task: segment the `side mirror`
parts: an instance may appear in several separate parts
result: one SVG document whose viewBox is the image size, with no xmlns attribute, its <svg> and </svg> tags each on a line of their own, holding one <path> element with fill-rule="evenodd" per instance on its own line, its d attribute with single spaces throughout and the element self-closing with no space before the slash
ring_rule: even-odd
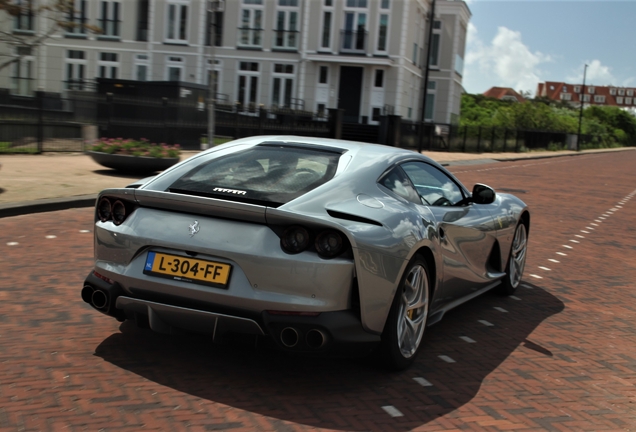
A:
<svg viewBox="0 0 636 432">
<path fill-rule="evenodd" d="M 477 204 L 490 204 L 494 202 L 496 195 L 494 189 L 486 185 L 480 184 L 475 184 L 473 188 L 472 195 L 472 201 Z"/>
</svg>

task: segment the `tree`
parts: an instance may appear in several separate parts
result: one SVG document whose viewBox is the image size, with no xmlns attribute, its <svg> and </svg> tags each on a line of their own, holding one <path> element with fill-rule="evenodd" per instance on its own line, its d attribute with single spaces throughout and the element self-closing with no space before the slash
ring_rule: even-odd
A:
<svg viewBox="0 0 636 432">
<path fill-rule="evenodd" d="M 60 30 L 69 30 L 81 27 L 93 32 L 101 32 L 100 28 L 83 23 L 79 20 L 74 19 L 77 15 L 74 4 L 75 0 L 0 0 L 0 43 L 6 52 L 0 52 L 0 71 L 18 61 L 23 57 L 31 54 L 34 49 L 38 47 Z M 16 30 L 16 24 L 20 27 Z"/>
</svg>

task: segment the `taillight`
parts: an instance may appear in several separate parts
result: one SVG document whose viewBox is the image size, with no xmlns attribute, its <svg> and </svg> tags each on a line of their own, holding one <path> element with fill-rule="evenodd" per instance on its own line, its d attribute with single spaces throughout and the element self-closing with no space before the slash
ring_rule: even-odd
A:
<svg viewBox="0 0 636 432">
<path fill-rule="evenodd" d="M 325 258 L 332 258 L 340 254 L 344 250 L 342 234 L 334 230 L 324 230 L 317 235 L 315 242 L 315 248 L 319 255 Z"/>
<path fill-rule="evenodd" d="M 292 226 L 285 229 L 281 238 L 281 246 L 287 253 L 296 254 L 306 250 L 310 243 L 310 234 L 306 229 L 300 226 Z"/>
<path fill-rule="evenodd" d="M 126 208 L 124 204 L 120 201 L 118 200 L 113 204 L 112 209 L 112 215 L 113 223 L 116 225 L 120 225 L 125 220 L 126 216 Z"/>
<path fill-rule="evenodd" d="M 109 199 L 104 197 L 99 202 L 97 209 L 97 213 L 100 221 L 105 222 L 111 219 L 112 211 L 112 207 Z"/>
</svg>

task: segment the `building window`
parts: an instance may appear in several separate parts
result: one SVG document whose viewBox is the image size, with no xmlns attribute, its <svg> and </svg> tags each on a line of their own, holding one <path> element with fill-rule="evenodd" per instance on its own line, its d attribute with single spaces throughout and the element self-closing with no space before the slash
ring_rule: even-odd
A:
<svg viewBox="0 0 636 432">
<path fill-rule="evenodd" d="M 634 94 L 634 91 L 632 89 L 628 89 L 626 93 L 628 97 L 629 95 L 631 98 Z"/>
<path fill-rule="evenodd" d="M 119 68 L 118 55 L 119 54 L 115 53 L 99 52 L 98 69 L 98 78 L 109 78 L 114 79 L 118 78 L 118 70 Z"/>
<path fill-rule="evenodd" d="M 570 101 L 571 99 L 571 94 L 569 93 L 561 93 L 560 98 L 563 101 Z"/>
<path fill-rule="evenodd" d="M 632 97 L 626 97 L 625 100 L 625 104 L 627 105 L 631 105 L 632 103 Z"/>
<path fill-rule="evenodd" d="M 189 14 L 187 2 L 171 0 L 167 5 L 167 17 L 165 42 L 183 44 L 187 43 L 188 39 L 188 20 Z"/>
<path fill-rule="evenodd" d="M 413 64 L 417 64 L 417 61 L 418 47 L 417 43 L 414 43 L 413 46 L 412 60 Z"/>
<path fill-rule="evenodd" d="M 430 56 L 429 61 L 429 66 L 433 68 L 439 68 L 439 59 L 441 38 L 442 22 L 438 20 L 434 21 L 432 37 L 431 42 Z"/>
<path fill-rule="evenodd" d="M 15 7 L 19 7 L 19 11 L 14 16 L 14 26 L 13 28 L 15 32 L 19 32 L 30 33 L 34 32 L 34 16 L 32 6 L 32 1 L 28 0 L 14 0 L 13 2 Z"/>
<path fill-rule="evenodd" d="M 374 87 L 376 88 L 380 88 L 384 87 L 383 83 L 384 79 L 384 70 L 380 69 L 376 69 L 375 72 L 374 83 Z"/>
<path fill-rule="evenodd" d="M 379 18 L 378 33 L 378 37 L 377 52 L 386 52 L 387 50 L 388 25 L 389 21 L 389 14 L 380 14 Z"/>
<path fill-rule="evenodd" d="M 321 48 L 326 49 L 330 49 L 331 43 L 331 35 L 332 11 L 325 11 L 323 14 L 323 22 L 322 31 L 321 44 Z"/>
<path fill-rule="evenodd" d="M 617 96 L 616 99 L 617 104 L 623 104 L 623 100 L 624 98 L 620 96 Z"/>
<path fill-rule="evenodd" d="M 594 94 L 595 92 L 595 88 L 593 86 L 589 86 L 591 87 L 588 87 L 588 93 L 590 94 Z"/>
<path fill-rule="evenodd" d="M 329 70 L 327 66 L 320 66 L 319 71 L 319 84 L 328 84 L 328 70 Z"/>
<path fill-rule="evenodd" d="M 239 45 L 245 47 L 262 47 L 262 36 L 261 38 L 263 15 L 262 0 L 243 0 L 243 5 L 241 11 L 241 21 Z"/>
<path fill-rule="evenodd" d="M 368 14 L 366 10 L 360 8 L 367 8 L 367 0 L 347 0 L 346 4 L 347 8 L 354 8 L 344 11 L 344 29 L 341 38 L 341 51 L 360 54 L 366 52 L 367 26 L 367 20 Z"/>
<path fill-rule="evenodd" d="M 292 100 L 294 84 L 294 66 L 289 64 L 274 64 L 274 69 L 272 85 L 272 94 L 271 105 L 279 107 L 292 107 Z"/>
<path fill-rule="evenodd" d="M 149 56 L 146 54 L 136 54 L 135 57 L 134 70 L 133 77 L 138 81 L 149 81 Z"/>
<path fill-rule="evenodd" d="M 434 116 L 434 110 L 436 90 L 436 81 L 429 81 L 428 86 L 426 98 L 426 102 L 425 119 L 426 120 L 432 121 Z"/>
<path fill-rule="evenodd" d="M 617 93 L 617 89 L 615 88 L 610 88 L 610 92 L 609 90 L 610 95 L 611 95 L 615 96 Z"/>
<path fill-rule="evenodd" d="M 346 0 L 346 6 L 349 8 L 367 8 L 367 0 Z"/>
<path fill-rule="evenodd" d="M 618 95 L 623 96 L 625 95 L 625 89 L 619 89 L 618 91 Z"/>
<path fill-rule="evenodd" d="M 581 91 L 581 87 L 579 86 L 574 86 L 574 93 L 579 94 Z"/>
<path fill-rule="evenodd" d="M 585 102 L 590 102 L 590 95 L 584 95 L 586 94 L 582 95 L 582 101 Z"/>
<path fill-rule="evenodd" d="M 86 64 L 85 51 L 73 50 L 68 50 L 65 62 L 66 70 L 65 85 L 66 89 L 71 90 L 85 90 L 86 88 L 85 74 L 86 70 Z"/>
<path fill-rule="evenodd" d="M 276 13 L 276 26 L 274 42 L 274 47 L 281 49 L 297 49 L 298 31 L 298 18 L 299 14 L 298 9 L 298 0 L 278 0 L 278 5 L 279 7 Z"/>
<path fill-rule="evenodd" d="M 116 1 L 101 1 L 100 6 L 100 12 L 99 25 L 102 30 L 102 34 L 98 36 L 101 38 L 105 37 L 112 38 L 119 38 L 120 34 L 119 18 L 120 14 L 120 3 Z"/>
<path fill-rule="evenodd" d="M 208 10 L 206 17 L 206 29 L 205 46 L 211 46 L 214 39 L 214 46 L 223 46 L 223 26 L 224 12 L 220 11 L 212 11 Z M 212 17 L 214 17 L 214 25 L 212 25 Z"/>
<path fill-rule="evenodd" d="M 166 63 L 166 81 L 183 81 L 184 76 L 183 72 L 184 66 L 184 62 L 182 57 L 168 56 Z"/>
<path fill-rule="evenodd" d="M 375 122 L 379 122 L 380 120 L 381 112 L 381 108 L 377 107 L 373 107 L 372 110 L 372 121 Z"/>
<path fill-rule="evenodd" d="M 75 0 L 73 8 L 66 17 L 69 25 L 65 28 L 65 35 L 68 37 L 80 37 L 85 38 L 86 34 L 87 8 L 87 0 Z"/>
<path fill-rule="evenodd" d="M 390 0 L 381 0 L 380 4 L 380 8 L 383 9 L 387 10 L 390 9 Z"/>
<path fill-rule="evenodd" d="M 562 91 L 563 93 L 567 93 L 567 86 L 563 86 Z"/>
<path fill-rule="evenodd" d="M 34 76 L 34 59 L 31 47 L 16 47 L 17 55 L 22 56 L 13 65 L 11 92 L 13 94 L 24 96 L 33 96 L 35 79 Z"/>
<path fill-rule="evenodd" d="M 137 41 L 148 41 L 149 11 L 149 0 L 139 0 L 138 4 L 137 13 L 138 11 L 137 20 Z"/>
<path fill-rule="evenodd" d="M 259 79 L 260 75 L 259 70 L 259 63 L 255 62 L 240 62 L 238 76 L 237 101 L 238 105 L 244 110 L 254 111 L 256 108 L 258 99 Z"/>
</svg>

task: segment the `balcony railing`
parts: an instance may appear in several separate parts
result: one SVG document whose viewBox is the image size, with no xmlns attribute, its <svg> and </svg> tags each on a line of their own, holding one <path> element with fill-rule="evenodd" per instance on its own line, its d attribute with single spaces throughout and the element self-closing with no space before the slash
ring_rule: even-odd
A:
<svg viewBox="0 0 636 432">
<path fill-rule="evenodd" d="M 299 32 L 294 30 L 295 31 L 285 30 L 274 30 L 274 40 L 273 47 L 278 50 L 297 50 L 297 46 L 299 37 Z"/>
<path fill-rule="evenodd" d="M 238 45 L 241 47 L 245 47 L 262 48 L 262 33 L 263 29 L 259 28 L 255 28 L 239 27 L 239 36 Z"/>
<path fill-rule="evenodd" d="M 350 54 L 366 54 L 367 41 L 368 37 L 368 32 L 364 31 L 342 30 L 340 40 L 340 52 Z"/>
</svg>

